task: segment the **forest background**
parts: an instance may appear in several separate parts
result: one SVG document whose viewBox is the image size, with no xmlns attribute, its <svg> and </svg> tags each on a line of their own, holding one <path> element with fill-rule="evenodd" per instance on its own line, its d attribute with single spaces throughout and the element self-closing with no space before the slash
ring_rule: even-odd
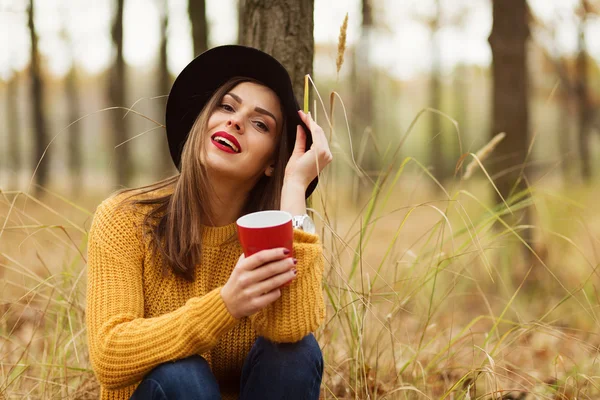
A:
<svg viewBox="0 0 600 400">
<path fill-rule="evenodd" d="M 429 0 L 425 1 L 227 0 L 108 0 L 89 2 L 63 0 L 0 0 L 0 355 L 0 398 L 95 398 L 98 388 L 87 358 L 84 317 L 87 231 L 96 205 L 118 188 L 147 184 L 175 173 L 167 151 L 163 125 L 166 97 L 175 75 L 196 55 L 217 44 L 240 43 L 264 49 L 280 59 L 292 73 L 298 98 L 303 100 L 305 73 L 312 78 L 309 107 L 329 136 L 335 160 L 323 177 L 311 204 L 325 248 L 328 321 L 317 334 L 326 358 L 323 398 L 596 398 L 600 395 L 598 285 L 600 210 L 597 204 L 600 136 L 600 2 L 592 0 Z"/>
</svg>

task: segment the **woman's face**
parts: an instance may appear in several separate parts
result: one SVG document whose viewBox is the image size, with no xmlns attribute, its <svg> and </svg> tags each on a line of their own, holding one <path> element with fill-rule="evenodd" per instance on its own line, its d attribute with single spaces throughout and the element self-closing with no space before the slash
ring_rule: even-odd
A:
<svg viewBox="0 0 600 400">
<path fill-rule="evenodd" d="M 205 164 L 207 168 L 226 178 L 254 183 L 264 174 L 270 176 L 272 172 L 270 166 L 274 163 L 276 146 L 283 121 L 279 99 L 272 90 L 262 85 L 250 82 L 244 82 L 237 85 L 224 96 L 219 105 L 209 118 L 207 128 L 207 135 L 204 139 L 206 154 Z"/>
</svg>

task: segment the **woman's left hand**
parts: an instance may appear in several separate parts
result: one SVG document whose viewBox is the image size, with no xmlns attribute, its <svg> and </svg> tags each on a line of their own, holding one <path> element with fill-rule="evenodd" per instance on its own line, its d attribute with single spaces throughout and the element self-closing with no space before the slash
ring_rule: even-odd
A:
<svg viewBox="0 0 600 400">
<path fill-rule="evenodd" d="M 312 118 L 310 114 L 306 114 L 300 110 L 297 112 L 302 120 L 310 130 L 313 142 L 311 148 L 306 151 L 306 133 L 302 127 L 298 124 L 295 146 L 292 154 L 286 166 L 284 180 L 284 184 L 300 184 L 305 189 L 317 176 L 333 159 L 324 131 Z"/>
</svg>

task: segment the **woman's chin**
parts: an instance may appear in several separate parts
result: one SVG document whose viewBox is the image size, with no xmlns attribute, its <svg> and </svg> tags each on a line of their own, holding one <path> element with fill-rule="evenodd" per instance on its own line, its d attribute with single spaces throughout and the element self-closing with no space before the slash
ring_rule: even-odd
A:
<svg viewBox="0 0 600 400">
<path fill-rule="evenodd" d="M 243 180 L 244 176 L 240 176 L 241 169 L 239 165 L 228 160 L 224 160 L 218 156 L 212 155 L 209 154 L 207 158 L 206 167 L 209 172 L 214 175 L 220 178 L 231 179 L 236 179 Z"/>
</svg>

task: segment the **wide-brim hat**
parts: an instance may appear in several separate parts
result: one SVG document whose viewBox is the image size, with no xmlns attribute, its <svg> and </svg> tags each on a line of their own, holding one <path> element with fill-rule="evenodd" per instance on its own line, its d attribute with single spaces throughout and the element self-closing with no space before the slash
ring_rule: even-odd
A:
<svg viewBox="0 0 600 400">
<path fill-rule="evenodd" d="M 306 149 L 310 148 L 312 141 L 311 133 L 308 128 L 300 118 L 297 112 L 300 108 L 294 94 L 290 77 L 286 69 L 275 58 L 264 52 L 254 48 L 236 45 L 226 45 L 213 48 L 202 53 L 189 63 L 176 78 L 168 97 L 166 108 L 166 132 L 171 156 L 176 167 L 180 170 L 181 154 L 189 133 L 197 117 L 216 90 L 231 78 L 239 76 L 251 78 L 263 84 L 273 90 L 279 98 L 285 115 L 287 131 L 281 133 L 288 135 L 288 158 L 292 154 L 296 137 L 297 125 L 301 125 L 306 133 Z M 306 189 L 306 197 L 310 196 L 317 184 L 319 179 L 315 178 Z"/>
</svg>

